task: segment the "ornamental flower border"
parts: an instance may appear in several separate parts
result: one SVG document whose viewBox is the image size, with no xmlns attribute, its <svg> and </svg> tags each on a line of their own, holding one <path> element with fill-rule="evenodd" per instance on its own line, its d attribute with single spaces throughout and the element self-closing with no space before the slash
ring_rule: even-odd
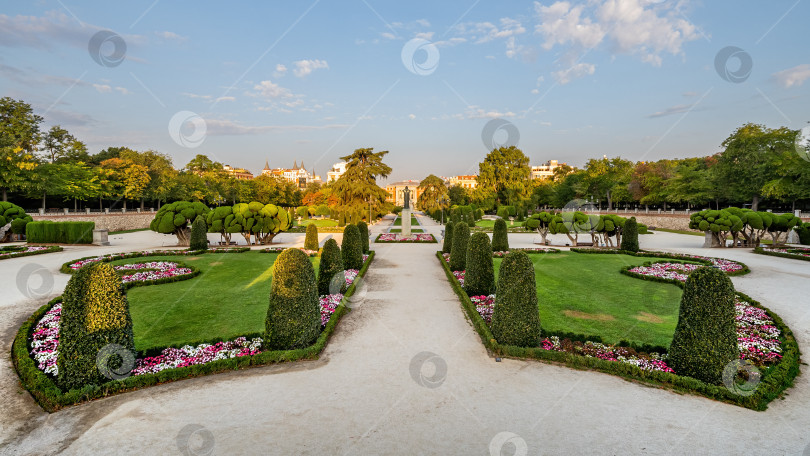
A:
<svg viewBox="0 0 810 456">
<path fill-rule="evenodd" d="M 194 250 L 194 251 L 178 249 L 172 250 L 149 250 L 133 252 L 117 253 L 85 257 L 69 261 L 63 264 L 60 268 L 60 272 L 68 274 L 72 274 L 82 266 L 99 261 L 108 262 L 125 259 L 155 256 L 193 256 L 208 253 L 243 253 L 252 250 L 246 247 L 240 247 L 234 248 L 216 248 L 204 250 Z"/>
<path fill-rule="evenodd" d="M 611 361 L 597 357 L 589 357 L 564 351 L 549 350 L 543 347 L 523 347 L 502 345 L 497 342 L 485 320 L 479 312 L 477 304 L 486 304 L 479 298 L 475 304 L 466 293 L 450 269 L 440 250 L 435 254 L 444 269 L 449 283 L 459 298 L 461 305 L 488 352 L 493 356 L 529 359 L 562 364 L 572 368 L 593 370 L 621 377 L 633 381 L 666 389 L 698 395 L 759 411 L 765 410 L 770 402 L 781 395 L 789 387 L 793 385 L 793 380 L 799 374 L 800 350 L 792 332 L 779 316 L 745 294 L 737 292 L 738 299 L 744 301 L 754 309 L 760 309 L 773 320 L 773 325 L 781 334 L 782 360 L 764 371 L 756 391 L 748 396 L 739 395 L 720 385 L 713 385 L 688 377 L 656 370 L 645 370 L 636 365 Z M 628 252 L 616 250 L 570 249 L 576 253 L 607 254 L 624 253 L 632 256 L 664 258 L 702 262 L 710 266 L 710 261 L 697 259 L 693 256 L 660 252 Z M 660 278 L 647 278 L 676 285 L 683 288 L 683 283 L 677 280 Z M 588 338 L 584 335 L 568 334 L 569 339 L 586 342 Z M 744 268 L 727 275 L 738 275 L 750 272 L 743 263 L 737 263 Z"/>
<path fill-rule="evenodd" d="M 24 249 L 18 251 L 10 250 L 4 251 L 0 250 L 0 260 L 22 257 L 57 252 L 64 250 L 61 246 L 46 246 L 32 245 L 34 246 L 20 245 Z M 17 246 L 7 246 L 3 248 L 12 247 L 19 247 Z"/>
<path fill-rule="evenodd" d="M 397 236 L 401 236 L 401 234 L 395 233 L 380 233 L 374 241 L 376 243 L 405 243 L 409 244 L 422 243 L 439 243 L 432 234 L 426 233 L 414 233 L 408 238 L 395 239 Z"/>
<path fill-rule="evenodd" d="M 50 301 L 35 312 L 20 326 L 12 345 L 12 360 L 23 387 L 29 391 L 37 403 L 47 412 L 53 412 L 68 406 L 158 384 L 235 370 L 278 363 L 317 359 L 327 344 L 341 318 L 351 310 L 345 304 L 345 299 L 355 294 L 356 283 L 352 283 L 331 315 L 315 343 L 303 349 L 265 351 L 251 354 L 242 354 L 245 350 L 250 353 L 253 340 L 263 335 L 259 333 L 243 335 L 244 341 L 227 341 L 220 339 L 197 342 L 191 344 L 151 349 L 139 352 L 136 357 L 143 358 L 165 355 L 164 350 L 170 349 L 192 351 L 219 350 L 211 356 L 213 360 L 204 364 L 190 364 L 157 372 L 128 377 L 119 381 L 112 381 L 99 385 L 91 385 L 65 392 L 58 388 L 51 377 L 38 368 L 37 361 L 29 352 L 29 345 L 38 322 L 61 301 L 61 296 Z M 374 251 L 367 256 L 363 266 L 357 275 L 363 277 L 373 262 Z M 217 358 L 216 353 L 223 351 L 239 351 L 239 356 Z M 165 282 L 130 282 L 124 286 L 148 285 Z M 144 252 L 134 252 L 132 256 L 121 257 L 117 259 L 142 257 Z M 180 251 L 179 255 L 189 255 L 206 253 L 201 251 L 192 252 Z M 162 251 L 157 251 L 156 255 L 165 255 Z M 210 349 L 211 345 L 220 348 Z M 190 277 L 183 276 L 182 281 Z"/>
<path fill-rule="evenodd" d="M 767 248 L 757 247 L 753 249 L 753 253 L 764 255 L 787 258 L 806 261 L 810 261 L 810 248 L 793 247 L 777 248 Z"/>
</svg>

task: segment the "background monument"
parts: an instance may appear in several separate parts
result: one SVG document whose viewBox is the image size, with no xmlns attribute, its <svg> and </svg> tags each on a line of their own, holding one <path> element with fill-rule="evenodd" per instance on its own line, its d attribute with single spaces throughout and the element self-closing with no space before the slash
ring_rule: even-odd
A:
<svg viewBox="0 0 810 456">
<path fill-rule="evenodd" d="M 411 235 L 411 217 L 410 198 L 411 192 L 406 185 L 403 191 L 404 203 L 403 209 L 400 216 L 402 221 L 401 228 L 401 234 L 404 238 Z"/>
</svg>

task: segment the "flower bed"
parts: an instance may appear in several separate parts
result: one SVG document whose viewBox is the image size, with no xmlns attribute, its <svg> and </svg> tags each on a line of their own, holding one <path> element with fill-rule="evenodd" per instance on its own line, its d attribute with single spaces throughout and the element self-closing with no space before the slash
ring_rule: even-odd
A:
<svg viewBox="0 0 810 456">
<path fill-rule="evenodd" d="M 155 261 L 156 262 L 138 263 L 112 266 L 116 272 L 133 271 L 139 271 L 132 274 L 124 274 L 120 277 L 123 283 L 157 281 L 162 279 L 175 278 L 187 275 L 192 275 L 194 271 L 190 268 L 186 267 L 181 267 L 177 262 Z"/>
<path fill-rule="evenodd" d="M 810 248 L 769 248 L 755 247 L 754 253 L 765 255 L 781 257 L 795 259 L 799 260 L 810 261 Z"/>
<path fill-rule="evenodd" d="M 287 249 L 293 247 L 269 247 L 271 248 L 262 249 L 261 252 L 268 253 L 280 253 Z M 318 250 L 309 250 L 302 248 L 298 248 L 310 257 L 314 257 L 318 256 L 319 252 Z"/>
<path fill-rule="evenodd" d="M 432 234 L 412 234 L 409 236 L 402 236 L 401 234 L 383 233 L 376 238 L 374 242 L 379 243 L 436 243 L 436 240 Z"/>
<path fill-rule="evenodd" d="M 18 246 L 8 246 L 0 248 L 0 260 L 5 259 L 27 256 L 62 251 L 62 247 L 58 246 L 29 246 L 22 245 Z"/>
<path fill-rule="evenodd" d="M 509 251 L 493 251 L 493 257 L 497 258 L 501 258 L 507 255 L 511 251 L 522 251 L 528 254 L 558 253 L 561 251 L 559 249 L 549 248 L 514 248 Z"/>
</svg>

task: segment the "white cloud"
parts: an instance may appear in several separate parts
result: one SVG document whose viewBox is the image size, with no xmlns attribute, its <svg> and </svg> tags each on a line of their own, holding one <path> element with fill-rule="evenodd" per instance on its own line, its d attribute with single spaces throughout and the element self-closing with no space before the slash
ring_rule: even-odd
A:
<svg viewBox="0 0 810 456">
<path fill-rule="evenodd" d="M 424 19 L 419 19 L 415 21 L 415 23 L 421 26 L 426 28 L 431 26 L 429 25 L 431 25 L 429 21 L 423 18 Z"/>
<path fill-rule="evenodd" d="M 396 35 L 392 34 L 394 33 L 386 32 L 384 32 L 380 34 L 382 37 L 387 39 L 392 40 L 396 39 Z"/>
<path fill-rule="evenodd" d="M 775 73 L 772 76 L 781 87 L 788 88 L 795 86 L 799 87 L 808 79 L 810 79 L 810 64 L 803 64 Z"/>
<path fill-rule="evenodd" d="M 210 95 L 202 95 L 191 93 L 181 93 L 181 95 L 194 99 L 200 99 L 209 100 L 213 97 Z"/>
<path fill-rule="evenodd" d="M 693 108 L 694 104 L 688 105 L 679 105 L 673 106 L 662 111 L 651 114 L 646 117 L 650 118 L 655 118 L 662 117 L 675 114 L 684 113 L 689 111 Z"/>
<path fill-rule="evenodd" d="M 417 117 L 413 114 L 409 114 L 408 117 L 408 118 L 412 120 L 416 118 Z"/>
<path fill-rule="evenodd" d="M 253 89 L 259 92 L 254 93 L 250 95 L 271 99 L 284 98 L 289 98 L 293 96 L 289 89 L 284 88 L 269 80 L 264 80 L 254 86 Z"/>
<path fill-rule="evenodd" d="M 0 46 L 19 47 L 30 47 L 42 49 L 51 49 L 56 44 L 65 44 L 87 50 L 88 42 L 93 35 L 104 28 L 86 23 L 81 23 L 66 14 L 56 11 L 50 11 L 41 16 L 9 16 L 0 14 Z M 121 35 L 128 46 L 145 42 L 144 37 L 139 35 Z M 139 61 L 128 54 L 127 60 Z"/>
<path fill-rule="evenodd" d="M 222 97 L 218 97 L 215 101 L 217 103 L 223 101 L 235 101 L 235 97 L 231 96 L 220 96 Z"/>
<path fill-rule="evenodd" d="M 514 117 L 517 115 L 515 113 L 510 111 L 502 112 L 495 110 L 486 110 L 477 106 L 469 106 L 467 111 L 461 116 L 457 115 L 452 117 L 459 118 L 474 119 L 495 118 Z"/>
<path fill-rule="evenodd" d="M 588 75 L 593 75 L 595 71 L 595 65 L 583 62 L 577 63 L 566 69 L 551 73 L 559 84 L 564 85 L 575 79 Z"/>
<path fill-rule="evenodd" d="M 187 37 L 184 37 L 173 32 L 168 31 L 164 31 L 162 32 L 155 32 L 155 35 L 166 40 L 172 40 L 183 41 L 187 40 Z"/>
<path fill-rule="evenodd" d="M 115 90 L 122 94 L 123 95 L 127 95 L 131 93 L 129 90 L 123 87 L 115 87 Z"/>
<path fill-rule="evenodd" d="M 287 70 L 288 70 L 286 66 L 282 64 L 277 64 L 275 69 L 274 76 L 274 77 L 279 78 L 283 77 L 287 72 Z"/>
<path fill-rule="evenodd" d="M 638 55 L 642 61 L 658 66 L 662 63 L 661 54 L 682 55 L 684 43 L 698 39 L 700 35 L 695 26 L 682 17 L 675 1 L 668 4 L 656 4 L 646 0 L 603 0 L 574 5 L 567 1 L 557 1 L 548 7 L 535 1 L 535 10 L 541 22 L 535 28 L 535 33 L 541 35 L 545 40 L 543 47 L 548 50 L 558 45 L 570 47 L 579 52 L 605 44 L 612 54 L 625 54 Z"/>
<path fill-rule="evenodd" d="M 414 38 L 427 40 L 430 41 L 432 40 L 434 33 L 435 32 L 422 32 L 415 34 Z"/>
<path fill-rule="evenodd" d="M 112 87 L 110 85 L 102 84 L 93 84 L 93 87 L 100 93 L 109 93 L 112 91 Z"/>
<path fill-rule="evenodd" d="M 521 22 L 515 19 L 507 18 L 501 18 L 498 26 L 490 22 L 467 23 L 456 26 L 455 29 L 459 34 L 469 36 L 471 40 L 478 44 L 484 43 L 499 39 L 505 39 L 527 32 Z"/>
<path fill-rule="evenodd" d="M 537 89 L 533 89 L 529 92 L 531 92 L 531 94 L 539 94 L 539 90 Z"/>
<path fill-rule="evenodd" d="M 293 62 L 295 68 L 293 71 L 296 77 L 302 78 L 310 74 L 317 69 L 328 69 L 329 67 L 327 62 L 323 60 L 301 60 Z"/>
</svg>

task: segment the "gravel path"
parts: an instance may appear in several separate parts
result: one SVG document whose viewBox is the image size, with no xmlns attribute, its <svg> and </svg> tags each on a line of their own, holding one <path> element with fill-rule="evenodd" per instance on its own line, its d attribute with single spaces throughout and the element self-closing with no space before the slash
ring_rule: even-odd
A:
<svg viewBox="0 0 810 456">
<path fill-rule="evenodd" d="M 26 392 L 20 390 L 7 355 L 0 362 L 0 384 L 3 394 L 0 417 L 0 454 L 185 454 L 177 439 L 198 450 L 211 449 L 213 454 L 486 454 L 500 442 L 508 440 L 532 454 L 801 454 L 810 441 L 810 392 L 806 376 L 800 376 L 784 401 L 774 401 L 767 412 L 756 412 L 698 397 L 641 386 L 612 376 L 535 362 L 504 360 L 498 363 L 486 353 L 476 333 L 467 322 L 435 256 L 436 244 L 375 244 L 377 256 L 367 276 L 365 293 L 353 311 L 342 321 L 320 360 L 257 368 L 167 384 L 74 407 L 50 415 L 41 411 Z M 660 233 L 641 237 L 642 247 L 732 258 L 745 262 L 754 272 L 734 280 L 735 285 L 779 313 L 796 333 L 803 351 L 810 354 L 810 263 L 757 255 L 741 250 L 703 250 L 700 237 Z M 147 232 L 123 235 L 112 248 L 71 248 L 69 252 L 0 261 L 0 276 L 13 278 L 22 267 L 37 263 L 54 276 L 54 291 L 63 289 L 67 277 L 56 272 L 63 261 L 92 253 L 159 247 L 161 237 Z M 43 300 L 28 300 L 11 285 L 0 303 L 0 343 L 7 354 L 18 326 Z M 513 246 L 533 244 L 533 234 L 509 234 Z M 423 228 L 438 236 L 442 227 L 420 216 Z M 373 237 L 385 228 L 385 221 L 370 228 Z M 507 442 L 503 455 L 515 449 Z"/>
</svg>

